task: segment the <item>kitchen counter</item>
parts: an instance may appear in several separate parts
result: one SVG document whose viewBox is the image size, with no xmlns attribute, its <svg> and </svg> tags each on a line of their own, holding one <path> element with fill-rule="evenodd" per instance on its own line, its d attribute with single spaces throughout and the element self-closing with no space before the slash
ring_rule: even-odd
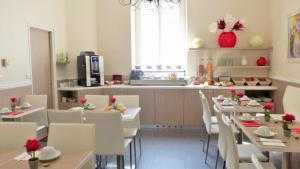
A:
<svg viewBox="0 0 300 169">
<path fill-rule="evenodd" d="M 272 91 L 277 90 L 277 87 L 275 86 L 234 86 L 230 87 L 214 86 L 200 85 L 196 85 L 176 86 L 135 86 L 123 84 L 121 85 L 104 86 L 92 87 L 75 86 L 73 87 L 64 87 L 58 88 L 58 91 L 76 91 L 94 89 L 195 89 L 210 90 L 214 89 L 215 90 L 237 89 L 238 90 L 257 90 Z"/>
</svg>

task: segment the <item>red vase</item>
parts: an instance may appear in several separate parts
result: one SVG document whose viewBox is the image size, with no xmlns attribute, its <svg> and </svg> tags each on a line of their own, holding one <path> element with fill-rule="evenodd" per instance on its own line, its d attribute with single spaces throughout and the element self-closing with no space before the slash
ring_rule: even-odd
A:
<svg viewBox="0 0 300 169">
<path fill-rule="evenodd" d="M 265 66 L 267 63 L 267 61 L 265 57 L 260 57 L 257 61 L 257 65 L 260 66 Z"/>
<path fill-rule="evenodd" d="M 237 40 L 237 38 L 234 32 L 222 32 L 219 36 L 218 43 L 219 41 L 219 46 L 222 48 L 231 48 L 235 47 Z"/>
</svg>

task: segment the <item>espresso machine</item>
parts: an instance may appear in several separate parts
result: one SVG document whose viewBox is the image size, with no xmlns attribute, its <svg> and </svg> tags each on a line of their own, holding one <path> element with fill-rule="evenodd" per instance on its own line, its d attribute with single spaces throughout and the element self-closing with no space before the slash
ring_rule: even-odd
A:
<svg viewBox="0 0 300 169">
<path fill-rule="evenodd" d="M 85 51 L 80 53 L 80 56 L 77 57 L 78 77 L 78 85 L 82 86 L 89 87 L 104 85 L 104 63 L 103 56 L 94 55 L 96 54 L 93 52 Z"/>
</svg>

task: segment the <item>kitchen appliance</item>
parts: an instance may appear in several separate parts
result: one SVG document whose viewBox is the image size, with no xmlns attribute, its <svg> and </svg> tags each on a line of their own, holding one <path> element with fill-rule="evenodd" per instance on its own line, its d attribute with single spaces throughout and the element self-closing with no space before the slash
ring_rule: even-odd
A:
<svg viewBox="0 0 300 169">
<path fill-rule="evenodd" d="M 104 85 L 104 63 L 103 56 L 94 55 L 96 54 L 93 52 L 89 52 L 85 51 L 80 53 L 80 56 L 77 57 L 78 77 L 78 85 L 87 87 Z"/>
<path fill-rule="evenodd" d="M 130 84 L 133 85 L 143 85 L 162 86 L 183 86 L 187 84 L 187 81 L 185 75 L 185 70 L 133 70 L 131 73 L 130 80 Z"/>
</svg>

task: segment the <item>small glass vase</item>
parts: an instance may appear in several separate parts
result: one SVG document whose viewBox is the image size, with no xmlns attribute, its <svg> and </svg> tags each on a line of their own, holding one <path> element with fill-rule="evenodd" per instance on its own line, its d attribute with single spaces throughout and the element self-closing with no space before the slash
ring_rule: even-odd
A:
<svg viewBox="0 0 300 169">
<path fill-rule="evenodd" d="M 240 107 L 242 104 L 242 102 L 240 98 L 237 98 L 237 102 Z"/>
<path fill-rule="evenodd" d="M 11 106 L 11 111 L 14 112 L 16 111 L 16 106 Z"/>
<path fill-rule="evenodd" d="M 271 117 L 270 116 L 269 114 L 265 114 L 264 118 L 265 122 L 270 122 Z"/>
<path fill-rule="evenodd" d="M 286 137 L 290 137 L 292 132 L 292 130 L 290 129 L 284 129 L 284 136 Z"/>
<path fill-rule="evenodd" d="M 32 158 L 28 160 L 29 168 L 32 169 L 38 169 L 39 159 L 37 158 Z"/>
</svg>

